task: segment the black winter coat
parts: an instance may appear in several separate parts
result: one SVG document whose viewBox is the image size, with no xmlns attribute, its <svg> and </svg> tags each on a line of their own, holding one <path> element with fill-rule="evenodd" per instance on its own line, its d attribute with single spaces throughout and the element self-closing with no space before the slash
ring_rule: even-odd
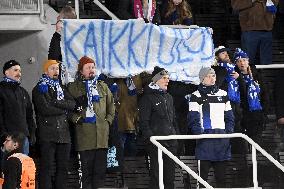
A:
<svg viewBox="0 0 284 189">
<path fill-rule="evenodd" d="M 52 37 L 49 48 L 48 59 L 56 60 L 61 62 L 62 61 L 61 46 L 60 48 L 61 35 L 57 32 L 55 32 Z"/>
<path fill-rule="evenodd" d="M 32 104 L 28 92 L 17 83 L 14 83 L 2 81 L 0 84 L 0 133 L 1 135 L 6 132 L 8 133 L 15 132 L 21 132 L 28 136 L 35 134 L 35 123 L 33 117 L 33 113 Z"/>
<path fill-rule="evenodd" d="M 139 126 L 141 130 L 143 136 L 147 141 L 152 136 L 161 136 L 174 135 L 179 133 L 178 129 L 176 125 L 175 114 L 175 109 L 174 109 L 172 96 L 168 93 L 157 90 L 152 89 L 147 86 L 144 94 L 141 98 L 139 105 Z M 160 142 L 165 146 L 177 146 L 177 140 L 172 140 L 170 141 L 166 141 Z"/>
<path fill-rule="evenodd" d="M 47 142 L 66 143 L 71 143 L 70 134 L 67 116 L 69 111 L 73 110 L 75 106 L 75 102 L 69 93 L 62 87 L 64 94 L 64 100 L 57 100 L 57 92 L 50 88 L 49 88 L 47 93 L 41 93 L 38 88 L 40 86 L 37 84 L 34 88 L 32 92 L 32 97 L 35 109 L 37 123 L 38 127 L 39 135 L 39 140 Z"/>
</svg>

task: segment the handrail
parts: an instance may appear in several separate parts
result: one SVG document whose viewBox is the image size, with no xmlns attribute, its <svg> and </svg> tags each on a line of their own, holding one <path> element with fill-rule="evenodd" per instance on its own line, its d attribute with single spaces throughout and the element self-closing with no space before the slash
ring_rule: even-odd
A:
<svg viewBox="0 0 284 189">
<path fill-rule="evenodd" d="M 93 0 L 94 3 L 98 6 L 107 14 L 109 15 L 107 16 L 109 16 L 114 20 L 121 20 L 108 9 L 100 2 L 98 1 L 100 0 Z"/>
<path fill-rule="evenodd" d="M 283 172 L 284 172 L 284 167 L 268 153 L 250 138 L 246 135 L 241 133 L 234 133 L 232 134 L 213 134 L 191 135 L 180 135 L 158 136 L 154 136 L 150 137 L 150 141 L 155 145 L 158 147 L 158 156 L 159 168 L 163 166 L 162 153 L 163 152 L 166 154 L 196 179 L 207 188 L 212 189 L 214 188 L 211 186 L 193 171 L 186 165 L 157 141 L 158 140 L 170 140 L 179 139 L 177 140 L 184 139 L 194 139 L 215 138 L 242 138 L 252 145 L 252 152 L 253 174 L 253 178 L 254 188 L 256 189 L 258 188 L 257 175 L 257 169 L 256 150 L 257 150 L 263 155 L 267 158 L 277 167 Z M 163 173 L 159 170 L 159 185 L 160 189 L 164 189 L 163 178 Z"/>
<path fill-rule="evenodd" d="M 266 65 L 255 65 L 257 69 L 273 69 L 284 68 L 284 64 L 270 64 Z"/>
</svg>

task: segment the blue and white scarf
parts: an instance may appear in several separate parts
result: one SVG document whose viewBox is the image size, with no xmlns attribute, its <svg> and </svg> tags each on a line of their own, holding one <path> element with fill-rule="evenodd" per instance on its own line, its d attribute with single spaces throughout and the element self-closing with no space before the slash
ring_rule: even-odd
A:
<svg viewBox="0 0 284 189">
<path fill-rule="evenodd" d="M 100 97 L 97 88 L 97 76 L 96 78 L 89 80 L 84 80 L 83 82 L 85 83 L 87 92 L 88 104 L 88 105 L 86 113 L 86 117 L 84 121 L 84 122 L 89 123 L 96 123 L 96 115 L 93 108 L 93 102 L 98 102 L 100 101 Z"/>
<path fill-rule="evenodd" d="M 3 77 L 3 81 L 4 81 L 8 83 L 16 83 L 20 84 L 20 82 L 7 77 Z"/>
<path fill-rule="evenodd" d="M 228 94 L 229 100 L 235 103 L 240 103 L 240 96 L 239 85 L 235 78 L 234 79 L 231 75 L 234 71 L 235 65 L 228 63 L 219 63 L 220 66 L 226 68 L 226 69 L 228 73 L 225 78 L 228 83 Z"/>
<path fill-rule="evenodd" d="M 259 97 L 260 92 L 260 88 L 250 76 L 251 75 L 243 75 L 243 77 L 245 81 L 248 88 L 248 92 L 247 96 L 249 108 L 249 111 L 262 110 L 262 108 Z"/>
<path fill-rule="evenodd" d="M 266 3 L 266 11 L 273 14 L 276 14 L 277 10 L 277 8 L 272 1 L 273 0 L 267 0 Z"/>
<path fill-rule="evenodd" d="M 59 83 L 59 81 L 57 78 L 56 80 L 52 79 L 45 74 L 43 74 L 41 78 L 39 80 L 39 88 L 38 88 L 41 93 L 43 94 L 48 92 L 48 88 L 50 87 L 51 88 L 55 91 L 57 92 L 57 100 L 63 100 L 64 98 L 64 94 L 62 88 Z"/>
<path fill-rule="evenodd" d="M 133 96 L 137 94 L 136 89 L 136 87 L 134 83 L 132 78 L 131 77 L 127 77 L 125 80 L 125 82 L 127 86 L 128 90 L 128 94 L 129 96 Z"/>
</svg>

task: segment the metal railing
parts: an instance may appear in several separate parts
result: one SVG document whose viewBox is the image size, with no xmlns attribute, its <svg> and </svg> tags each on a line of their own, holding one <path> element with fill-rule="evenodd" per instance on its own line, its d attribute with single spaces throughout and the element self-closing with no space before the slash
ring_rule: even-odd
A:
<svg viewBox="0 0 284 189">
<path fill-rule="evenodd" d="M 119 18 L 108 9 L 98 0 L 93 0 L 94 3 L 100 8 L 109 16 L 113 19 L 111 20 L 120 20 Z M 80 14 L 79 9 L 79 0 L 75 0 L 75 9 L 76 15 L 80 15 L 79 12 Z M 79 19 L 79 16 L 77 16 L 77 19 Z"/>
<path fill-rule="evenodd" d="M 252 145 L 252 153 L 253 175 L 253 181 L 254 189 L 258 189 L 257 171 L 257 167 L 256 150 L 257 150 L 283 172 L 284 172 L 284 167 L 268 153 L 250 138 L 246 135 L 241 133 L 235 133 L 233 134 L 213 134 L 191 135 L 181 135 L 159 136 L 153 136 L 149 139 L 154 145 L 158 147 L 158 152 L 159 174 L 159 187 L 160 189 L 164 189 L 163 176 L 163 163 L 162 154 L 163 152 L 167 155 L 180 166 L 207 188 L 209 189 L 213 189 L 214 188 L 210 185 L 192 170 L 168 150 L 157 141 L 157 140 L 161 140 L 186 139 L 194 139 L 215 138 L 241 138 L 245 139 L 248 143 Z"/>
<path fill-rule="evenodd" d="M 41 1 L 43 0 L 1 0 L 0 3 L 0 14 L 39 14 L 41 10 Z"/>
</svg>

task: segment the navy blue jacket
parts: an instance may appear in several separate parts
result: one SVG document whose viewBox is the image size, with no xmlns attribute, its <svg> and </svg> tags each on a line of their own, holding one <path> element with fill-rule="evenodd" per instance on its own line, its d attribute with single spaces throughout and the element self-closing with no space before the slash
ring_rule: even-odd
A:
<svg viewBox="0 0 284 189">
<path fill-rule="evenodd" d="M 193 134 L 228 134 L 233 132 L 234 128 L 234 118 L 230 103 L 226 91 L 220 90 L 214 86 L 208 87 L 202 86 L 204 85 L 199 85 L 199 89 L 192 94 L 189 101 L 189 106 L 188 121 L 189 127 L 192 131 Z M 225 139 L 219 138 L 217 139 L 201 139 L 197 140 L 196 146 L 195 153 L 196 158 L 200 160 L 221 161 L 228 160 L 231 158 L 231 154 L 230 139 Z"/>
</svg>

